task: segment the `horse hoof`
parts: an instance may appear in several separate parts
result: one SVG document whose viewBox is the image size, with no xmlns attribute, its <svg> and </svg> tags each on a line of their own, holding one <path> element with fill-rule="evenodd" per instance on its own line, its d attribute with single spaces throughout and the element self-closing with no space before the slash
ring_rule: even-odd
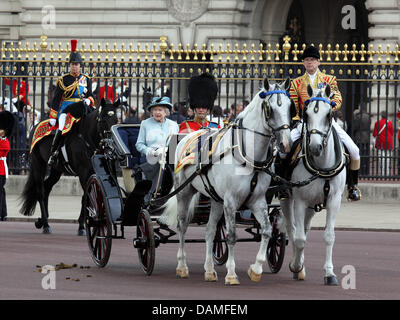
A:
<svg viewBox="0 0 400 320">
<path fill-rule="evenodd" d="M 35 220 L 35 226 L 37 229 L 41 229 L 43 227 L 43 223 L 39 217 L 36 222 Z"/>
<path fill-rule="evenodd" d="M 261 279 L 262 274 L 258 274 L 253 271 L 251 267 L 248 270 L 248 275 L 250 279 L 254 282 L 259 282 Z"/>
<path fill-rule="evenodd" d="M 239 285 L 240 283 L 237 276 L 226 276 L 225 279 L 225 285 Z"/>
<path fill-rule="evenodd" d="M 205 272 L 205 281 L 210 282 L 216 282 L 218 279 L 217 274 L 214 270 L 214 272 Z"/>
<path fill-rule="evenodd" d="M 177 267 L 176 272 L 177 277 L 182 278 L 187 278 L 189 277 L 189 273 L 188 268 L 178 268 Z"/>
<path fill-rule="evenodd" d="M 86 230 L 82 229 L 79 229 L 77 233 L 78 236 L 86 236 Z"/>
<path fill-rule="evenodd" d="M 306 275 L 305 268 L 304 266 L 301 271 L 297 272 L 293 272 L 293 279 L 298 280 L 305 280 Z"/>
<path fill-rule="evenodd" d="M 338 286 L 338 281 L 336 276 L 325 276 L 324 279 L 324 284 L 327 285 L 334 286 Z"/>
<path fill-rule="evenodd" d="M 52 231 L 50 227 L 49 226 L 47 227 L 43 227 L 43 229 L 42 233 L 45 234 L 52 234 Z"/>
</svg>

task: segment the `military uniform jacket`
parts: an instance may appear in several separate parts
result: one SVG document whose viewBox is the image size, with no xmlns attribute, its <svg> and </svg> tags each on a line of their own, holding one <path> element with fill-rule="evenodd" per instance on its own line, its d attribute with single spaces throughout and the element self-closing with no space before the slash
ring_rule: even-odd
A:
<svg viewBox="0 0 400 320">
<path fill-rule="evenodd" d="M 55 91 L 53 100 L 51 106 L 50 114 L 50 118 L 56 118 L 58 112 L 63 110 L 67 106 L 70 104 L 81 101 L 87 98 L 91 100 L 90 106 L 94 106 L 94 100 L 92 92 L 92 85 L 91 80 L 86 74 L 81 74 L 77 77 L 75 77 L 69 73 L 60 77 L 58 80 Z"/>
<path fill-rule="evenodd" d="M 335 102 L 337 104 L 333 108 L 333 110 L 340 110 L 342 103 L 342 97 L 337 85 L 336 76 L 327 75 L 323 73 L 318 69 L 317 74 L 314 80 L 314 83 L 311 83 L 310 79 L 307 73 L 291 81 L 290 96 L 293 100 L 296 106 L 297 114 L 294 120 L 300 120 L 299 112 L 301 112 L 305 102 L 310 98 L 307 92 L 307 87 L 310 83 L 313 89 L 323 89 L 329 84 L 331 88 L 331 95 L 330 100 Z"/>
<path fill-rule="evenodd" d="M 220 126 L 217 124 L 213 122 L 205 121 L 201 123 L 193 120 L 188 120 L 190 121 L 185 121 L 180 124 L 179 133 L 188 133 L 199 130 L 200 129 L 206 127 L 211 127 L 220 129 Z"/>
<path fill-rule="evenodd" d="M 7 155 L 10 150 L 10 146 L 9 141 L 7 137 L 0 137 L 0 175 L 3 176 L 8 176 L 8 171 L 6 159 Z"/>
</svg>

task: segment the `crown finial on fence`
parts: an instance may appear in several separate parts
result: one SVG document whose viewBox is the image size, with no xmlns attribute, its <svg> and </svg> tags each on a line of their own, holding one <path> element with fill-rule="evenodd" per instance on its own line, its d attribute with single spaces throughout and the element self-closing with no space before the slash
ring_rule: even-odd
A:
<svg viewBox="0 0 400 320">
<path fill-rule="evenodd" d="M 161 51 L 161 59 L 162 61 L 165 60 L 165 52 L 167 51 L 168 47 L 167 41 L 166 43 L 167 37 L 165 36 L 160 36 L 160 38 L 161 42 L 159 46 Z"/>
<path fill-rule="evenodd" d="M 290 41 L 291 39 L 287 34 L 283 39 L 284 43 L 282 47 L 284 54 L 284 59 L 285 61 L 289 60 L 289 54 L 291 47 Z"/>
<path fill-rule="evenodd" d="M 46 41 L 47 40 L 47 36 L 46 35 L 42 35 L 41 37 L 41 41 L 40 45 L 42 52 L 42 58 L 44 61 L 45 57 L 45 53 L 48 45 Z"/>
</svg>

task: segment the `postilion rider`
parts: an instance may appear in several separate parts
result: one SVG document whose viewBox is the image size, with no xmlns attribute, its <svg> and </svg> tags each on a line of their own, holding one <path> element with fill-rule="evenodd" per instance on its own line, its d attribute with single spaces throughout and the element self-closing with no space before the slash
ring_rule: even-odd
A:
<svg viewBox="0 0 400 320">
<path fill-rule="evenodd" d="M 52 143 L 50 157 L 48 161 L 48 165 L 53 165 L 57 157 L 62 135 L 66 120 L 67 113 L 78 114 L 83 115 L 85 111 L 84 108 L 89 108 L 94 106 L 94 100 L 92 92 L 92 86 L 91 79 L 86 75 L 81 73 L 82 58 L 80 53 L 76 51 L 77 41 L 73 39 L 71 42 L 71 52 L 69 58 L 70 73 L 64 75 L 59 78 L 56 87 L 53 100 L 51 105 L 49 125 L 54 128 L 58 119 L 58 127 Z M 84 107 L 80 104 L 75 104 L 78 102 L 83 102 Z"/>
<path fill-rule="evenodd" d="M 297 113 L 293 120 L 300 120 L 299 114 L 309 97 L 307 91 L 308 83 L 314 89 L 322 89 L 329 84 L 332 92 L 330 98 L 333 111 L 340 110 L 342 103 L 342 97 L 337 84 L 336 77 L 322 73 L 319 69 L 320 61 L 320 52 L 313 46 L 309 46 L 304 51 L 302 56 L 303 64 L 306 70 L 305 74 L 293 80 L 290 89 L 290 96 L 296 105 Z M 350 137 L 333 119 L 332 124 L 338 134 L 339 138 L 346 147 L 350 155 L 350 166 L 347 180 L 348 188 L 348 199 L 352 201 L 357 201 L 361 199 L 361 193 L 357 186 L 358 182 L 358 174 L 360 166 L 360 160 L 359 149 Z M 292 141 L 299 139 L 301 135 L 301 122 L 299 122 L 291 132 Z M 281 199 L 287 196 L 285 193 L 280 195 Z"/>
<path fill-rule="evenodd" d="M 199 129 L 208 127 L 213 128 L 221 128 L 218 124 L 214 122 L 207 121 L 207 115 L 212 109 L 218 93 L 218 87 L 214 77 L 208 73 L 204 73 L 198 76 L 193 76 L 190 80 L 188 85 L 189 103 L 189 107 L 193 110 L 195 115 L 193 120 L 189 120 L 185 121 L 180 124 L 179 133 L 188 133 L 199 130 Z"/>
</svg>

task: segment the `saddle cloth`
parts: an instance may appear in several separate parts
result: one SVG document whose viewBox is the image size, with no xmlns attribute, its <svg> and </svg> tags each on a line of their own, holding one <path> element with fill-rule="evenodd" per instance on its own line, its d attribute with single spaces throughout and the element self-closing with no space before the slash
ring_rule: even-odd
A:
<svg viewBox="0 0 400 320">
<path fill-rule="evenodd" d="M 44 137 L 48 135 L 52 134 L 53 130 L 58 128 L 58 125 L 51 127 L 49 123 L 49 119 L 46 120 L 42 121 L 41 121 L 36 128 L 34 132 L 31 145 L 30 152 L 31 153 L 34 147 L 37 143 L 39 141 Z M 63 135 L 67 134 L 72 128 L 74 124 L 80 121 L 80 118 L 77 119 L 73 117 L 69 114 L 67 114 L 67 115 L 63 131 L 62 132 Z"/>
<path fill-rule="evenodd" d="M 200 130 L 187 141 L 178 158 L 179 159 L 176 168 L 174 172 L 176 174 L 182 170 L 185 166 L 194 164 L 197 161 L 203 163 L 203 161 L 209 162 L 213 155 L 219 142 L 227 130 L 203 129 L 205 130 Z"/>
</svg>

